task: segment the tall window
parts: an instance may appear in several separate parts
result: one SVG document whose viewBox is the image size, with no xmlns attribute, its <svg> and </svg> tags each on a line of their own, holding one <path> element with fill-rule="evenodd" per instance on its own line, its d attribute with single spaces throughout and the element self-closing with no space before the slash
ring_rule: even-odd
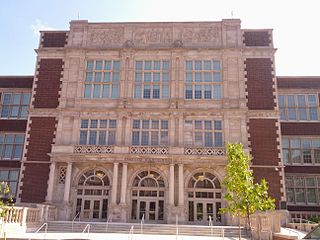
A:
<svg viewBox="0 0 320 240">
<path fill-rule="evenodd" d="M 135 66 L 135 79 L 134 94 L 134 98 L 139 99 L 165 99 L 169 98 L 169 90 L 170 74 L 169 76 L 170 65 L 169 61 L 162 61 L 136 61 Z"/>
<path fill-rule="evenodd" d="M 119 97 L 119 92 L 120 70 L 120 61 L 110 60 L 104 60 L 106 61 L 98 60 L 87 60 L 86 71 L 84 91 L 84 98 L 91 99 L 95 99 L 104 98 L 115 99 Z"/>
<path fill-rule="evenodd" d="M 0 172 L 0 181 L 6 183 L 8 186 L 10 190 L 10 195 L 13 197 L 17 196 L 16 195 L 18 183 L 19 175 L 19 170 L 7 170 L 1 169 Z M 5 196 L 1 195 L 0 197 L 11 197 L 7 195 Z"/>
<path fill-rule="evenodd" d="M 28 112 L 31 94 L 29 93 L 3 93 L 2 96 L 0 108 L 1 108 L 1 118 L 18 119 L 26 119 L 28 116 Z"/>
<path fill-rule="evenodd" d="M 17 134 L 1 133 L 0 136 L 0 160 L 21 160 L 22 156 L 24 141 L 24 134 Z"/>
<path fill-rule="evenodd" d="M 300 165 L 301 164 L 320 164 L 320 138 L 299 138 L 295 137 L 291 138 L 283 137 L 282 140 L 283 160 L 286 165 L 296 164 Z"/>
<path fill-rule="evenodd" d="M 166 120 L 133 120 L 132 139 L 132 145 L 153 146 L 164 146 L 168 145 L 168 121 Z"/>
<path fill-rule="evenodd" d="M 314 95 L 279 95 L 278 102 L 279 100 L 280 118 L 281 120 L 304 121 L 313 121 L 318 120 L 318 111 L 319 105 L 317 99 L 317 95 L 313 94 Z"/>
<path fill-rule="evenodd" d="M 287 202 L 290 204 L 313 205 L 319 205 L 320 203 L 320 176 L 289 176 L 287 177 L 286 178 L 286 184 Z"/>
<path fill-rule="evenodd" d="M 192 146 L 211 147 L 216 146 L 214 147 L 219 147 L 223 146 L 222 127 L 222 121 L 220 120 L 213 120 L 215 121 L 207 120 L 185 120 L 184 125 L 184 142 L 186 146 Z"/>
<path fill-rule="evenodd" d="M 185 99 L 213 99 L 217 100 L 222 98 L 222 85 L 221 70 L 220 61 L 210 60 L 200 60 L 192 61 L 190 60 L 185 62 Z"/>
<path fill-rule="evenodd" d="M 107 120 L 87 119 L 83 119 L 82 121 L 81 119 L 80 139 L 79 144 L 84 145 L 113 145 L 115 144 L 116 134 L 116 120 Z"/>
</svg>

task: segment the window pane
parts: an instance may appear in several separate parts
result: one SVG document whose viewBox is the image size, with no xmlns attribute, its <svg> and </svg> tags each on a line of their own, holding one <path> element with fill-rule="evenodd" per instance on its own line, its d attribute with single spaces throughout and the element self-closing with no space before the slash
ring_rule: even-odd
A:
<svg viewBox="0 0 320 240">
<path fill-rule="evenodd" d="M 305 202 L 304 190 L 301 188 L 296 188 L 295 190 L 295 194 L 296 202 Z"/>
<path fill-rule="evenodd" d="M 116 128 L 116 120 L 110 120 L 109 123 L 109 128 Z"/>
<path fill-rule="evenodd" d="M 285 107 L 285 97 L 283 95 L 279 95 L 278 99 L 279 103 L 279 107 Z"/>
<path fill-rule="evenodd" d="M 104 73 L 103 82 L 111 82 L 111 73 L 110 72 L 106 72 Z"/>
<path fill-rule="evenodd" d="M 315 203 L 317 202 L 316 197 L 316 192 L 314 188 L 310 189 L 307 189 L 307 202 L 310 203 Z"/>
<path fill-rule="evenodd" d="M 212 97 L 211 85 L 204 85 L 204 98 L 207 99 L 211 99 Z"/>
<path fill-rule="evenodd" d="M 220 61 L 213 61 L 213 69 L 216 70 L 220 70 Z"/>
<path fill-rule="evenodd" d="M 163 61 L 163 70 L 169 70 L 170 66 L 170 62 L 168 61 Z"/>
<path fill-rule="evenodd" d="M 153 96 L 151 96 L 155 99 L 159 99 L 160 97 L 160 86 L 158 85 L 154 85 L 153 88 Z"/>
<path fill-rule="evenodd" d="M 312 106 L 313 107 L 317 105 L 316 102 L 316 96 L 314 95 L 308 95 L 308 106 Z"/>
<path fill-rule="evenodd" d="M 305 97 L 304 95 L 298 95 L 298 106 L 301 107 L 305 107 L 306 106 Z"/>
<path fill-rule="evenodd" d="M 143 61 L 136 61 L 136 70 L 142 70 L 143 66 Z"/>
<path fill-rule="evenodd" d="M 28 115 L 28 106 L 24 106 L 20 108 L 20 117 L 22 118 L 26 118 Z"/>
<path fill-rule="evenodd" d="M 202 82 L 202 73 L 200 72 L 196 72 L 195 75 L 195 82 Z"/>
<path fill-rule="evenodd" d="M 140 129 L 140 120 L 133 120 L 133 128 L 136 129 Z"/>
<path fill-rule="evenodd" d="M 142 129 L 149 129 L 149 120 L 142 120 Z"/>
<path fill-rule="evenodd" d="M 99 143 L 97 144 L 102 145 L 106 145 L 106 131 L 99 131 Z"/>
<path fill-rule="evenodd" d="M 12 145 L 4 145 L 4 159 L 11 159 L 12 155 Z"/>
<path fill-rule="evenodd" d="M 97 128 L 98 126 L 98 120 L 91 120 L 90 127 L 93 128 Z"/>
<path fill-rule="evenodd" d="M 193 62 L 191 61 L 186 61 L 186 70 L 193 70 Z"/>
<path fill-rule="evenodd" d="M 154 63 L 154 65 L 153 69 L 156 70 L 160 70 L 160 65 L 161 67 L 160 61 L 154 61 L 153 65 Z"/>
<path fill-rule="evenodd" d="M 108 145 L 114 145 L 115 143 L 116 132 L 114 131 L 109 131 L 108 134 Z"/>
<path fill-rule="evenodd" d="M 166 120 L 161 120 L 161 129 L 168 129 L 168 121 Z"/>
<path fill-rule="evenodd" d="M 102 94 L 102 98 L 109 98 L 110 86 L 110 85 L 105 84 L 103 85 Z"/>
<path fill-rule="evenodd" d="M 87 143 L 87 131 L 82 131 L 84 130 L 80 131 L 80 139 L 79 144 L 82 145 L 86 145 Z"/>
<path fill-rule="evenodd" d="M 141 145 L 149 145 L 149 132 L 146 131 L 142 131 Z"/>
<path fill-rule="evenodd" d="M 135 85 L 134 96 L 135 99 L 141 98 L 141 94 L 142 88 L 141 90 L 141 85 Z"/>
<path fill-rule="evenodd" d="M 165 98 L 169 98 L 169 86 L 167 85 L 162 85 L 162 98 L 167 99 Z"/>
<path fill-rule="evenodd" d="M 213 81 L 216 82 L 221 82 L 221 76 L 220 72 L 214 72 L 213 75 Z"/>
<path fill-rule="evenodd" d="M 13 159 L 21 159 L 22 155 L 23 146 L 21 145 L 15 145 L 14 148 L 13 155 Z"/>
<path fill-rule="evenodd" d="M 212 132 L 206 132 L 204 133 L 205 135 L 205 147 L 212 147 L 213 145 L 213 137 Z"/>
<path fill-rule="evenodd" d="M 159 133 L 154 131 L 152 131 L 151 134 L 151 144 L 152 146 L 156 146 L 159 145 Z"/>
<path fill-rule="evenodd" d="M 310 120 L 318 120 L 318 116 L 317 109 L 316 107 L 310 107 L 309 110 L 309 114 Z"/>
<path fill-rule="evenodd" d="M 11 109 L 11 117 L 16 117 L 14 118 L 18 117 L 19 111 L 19 106 L 13 106 Z"/>
<path fill-rule="evenodd" d="M 152 120 L 151 126 L 152 124 L 151 128 L 154 129 L 159 129 L 159 121 L 157 120 Z"/>
<path fill-rule="evenodd" d="M 195 85 L 195 89 L 194 93 L 195 99 L 201 99 L 202 92 L 201 91 L 201 85 Z"/>
<path fill-rule="evenodd" d="M 95 69 L 98 70 L 102 70 L 102 65 L 103 61 L 96 61 Z"/>
<path fill-rule="evenodd" d="M 139 138 L 140 140 L 140 132 L 138 132 L 134 131 L 133 133 L 132 131 L 132 145 L 140 145 Z"/>
<path fill-rule="evenodd" d="M 311 152 L 311 150 L 303 150 L 303 162 L 306 163 L 312 163 Z"/>
<path fill-rule="evenodd" d="M 97 131 L 90 131 L 89 138 L 89 145 L 96 145 L 97 137 Z"/>
<path fill-rule="evenodd" d="M 223 147 L 222 134 L 221 132 L 220 132 L 215 132 L 214 135 L 215 146 L 221 147 L 222 145 Z"/>
<path fill-rule="evenodd" d="M 287 188 L 286 191 L 287 195 L 286 193 L 287 197 L 287 201 L 290 203 L 294 203 L 294 193 L 293 188 Z"/>
<path fill-rule="evenodd" d="M 151 70 L 152 68 L 152 61 L 145 61 L 145 68 L 143 69 L 147 70 Z"/>
<path fill-rule="evenodd" d="M 112 89 L 111 98 L 114 99 L 118 98 L 119 96 L 119 85 L 117 84 L 112 84 Z"/>
<path fill-rule="evenodd" d="M 85 84 L 84 94 L 84 98 L 91 98 L 91 93 L 92 85 L 89 84 Z"/>
<path fill-rule="evenodd" d="M 203 139 L 203 135 L 202 132 L 195 132 L 195 145 L 198 146 L 202 146 L 203 144 L 202 143 Z"/>
<path fill-rule="evenodd" d="M 296 111 L 295 108 L 288 108 L 288 119 L 291 120 L 296 120 L 297 119 L 296 115 Z"/>
<path fill-rule="evenodd" d="M 151 97 L 151 91 L 150 87 L 151 89 L 150 85 L 144 85 L 143 98 L 146 99 L 150 99 Z"/>
<path fill-rule="evenodd" d="M 102 73 L 101 72 L 97 72 L 96 71 L 95 76 L 94 82 L 101 82 L 102 77 Z"/>
<path fill-rule="evenodd" d="M 161 135 L 160 144 L 163 145 L 168 145 L 168 132 L 166 131 L 161 131 Z"/>
<path fill-rule="evenodd" d="M 289 95 L 288 98 L 288 106 L 291 107 L 295 107 L 295 99 L 293 95 Z"/>
<path fill-rule="evenodd" d="M 195 61 L 195 70 L 202 70 L 202 62 L 200 61 Z"/>
<path fill-rule="evenodd" d="M 100 98 L 100 93 L 101 85 L 97 84 L 94 84 L 93 97 L 94 98 Z"/>
<path fill-rule="evenodd" d="M 303 139 L 302 142 L 302 147 L 305 149 L 311 149 L 311 140 L 309 139 Z"/>
<path fill-rule="evenodd" d="M 192 99 L 192 85 L 186 85 L 185 96 L 186 99 Z"/>
<path fill-rule="evenodd" d="M 87 64 L 86 69 L 89 70 L 93 70 L 94 61 L 90 60 L 91 61 L 87 61 Z"/>
<path fill-rule="evenodd" d="M 212 130 L 212 121 L 204 121 L 206 131 L 207 130 Z"/>
<path fill-rule="evenodd" d="M 9 117 L 9 114 L 10 110 L 9 106 L 4 106 L 3 104 L 1 115 L 1 117 Z"/>
<path fill-rule="evenodd" d="M 114 72 L 117 71 L 121 70 L 120 69 L 120 61 L 114 61 L 113 64 L 113 68 Z"/>
<path fill-rule="evenodd" d="M 192 82 L 193 80 L 193 76 L 192 72 L 187 72 L 186 75 L 186 82 Z"/>
<path fill-rule="evenodd" d="M 292 162 L 295 163 L 301 163 L 301 151 L 299 150 L 292 150 L 291 153 Z"/>
<path fill-rule="evenodd" d="M 290 151 L 286 150 L 281 151 L 283 152 L 283 160 L 284 164 L 288 164 L 289 162 L 289 152 Z"/>
<path fill-rule="evenodd" d="M 212 69 L 211 65 L 211 61 L 204 61 L 204 70 L 211 70 Z"/>
<path fill-rule="evenodd" d="M 155 72 L 154 74 L 153 72 L 153 82 L 160 82 L 160 73 L 159 72 Z"/>
<path fill-rule="evenodd" d="M 109 61 L 105 61 L 104 69 L 107 70 L 111 70 L 111 63 L 113 62 Z"/>
<path fill-rule="evenodd" d="M 215 120 L 214 123 L 214 129 L 217 130 L 222 130 L 222 121 L 218 120 Z"/>
<path fill-rule="evenodd" d="M 11 170 L 9 171 L 8 180 L 14 181 L 17 181 L 18 179 L 19 171 L 15 170 Z"/>
<path fill-rule="evenodd" d="M 202 121 L 198 120 L 193 121 L 195 122 L 195 129 L 200 129 L 201 131 L 202 127 Z"/>
<path fill-rule="evenodd" d="M 31 94 L 25 93 L 26 94 L 22 94 L 22 104 L 25 105 L 29 105 L 31 96 Z"/>
<path fill-rule="evenodd" d="M 168 82 L 169 80 L 169 73 L 167 72 L 163 72 L 162 75 L 162 79 L 164 82 Z"/>
<path fill-rule="evenodd" d="M 217 100 L 221 99 L 221 85 L 216 85 L 212 86 L 214 87 L 213 95 L 213 99 L 217 99 Z"/>
<path fill-rule="evenodd" d="M 120 74 L 117 72 L 113 72 L 113 76 L 112 81 L 114 82 L 118 82 L 120 78 Z"/>
<path fill-rule="evenodd" d="M 307 120 L 307 115 L 306 108 L 298 108 L 299 115 L 299 119 L 302 120 Z"/>
</svg>

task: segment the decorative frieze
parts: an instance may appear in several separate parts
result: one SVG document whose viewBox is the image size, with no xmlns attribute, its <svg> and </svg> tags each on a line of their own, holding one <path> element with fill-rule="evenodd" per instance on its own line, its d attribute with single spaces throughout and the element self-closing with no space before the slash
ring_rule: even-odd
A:
<svg viewBox="0 0 320 240">
<path fill-rule="evenodd" d="M 74 153 L 94 154 L 101 153 L 114 153 L 114 147 L 112 146 L 102 146 L 80 145 L 76 145 L 74 148 Z"/>
<path fill-rule="evenodd" d="M 215 148 L 197 147 L 185 147 L 184 150 L 184 154 L 187 155 L 201 155 L 218 156 L 222 156 L 226 155 L 226 153 L 225 148 Z"/>
<path fill-rule="evenodd" d="M 137 146 L 133 146 L 131 147 L 130 148 L 130 154 L 168 154 L 169 150 L 169 148 L 167 147 L 153 147 Z"/>
</svg>

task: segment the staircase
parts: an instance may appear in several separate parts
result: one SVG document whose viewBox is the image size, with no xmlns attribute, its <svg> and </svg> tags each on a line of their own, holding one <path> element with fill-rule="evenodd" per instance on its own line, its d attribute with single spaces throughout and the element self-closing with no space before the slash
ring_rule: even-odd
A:
<svg viewBox="0 0 320 240">
<path fill-rule="evenodd" d="M 129 234 L 130 230 L 133 227 L 132 233 L 135 234 L 176 235 L 203 236 L 210 236 L 232 238 L 238 238 L 238 226 L 210 226 L 188 225 L 161 224 L 144 224 L 142 225 L 138 223 L 122 223 L 108 222 L 110 223 L 102 222 L 83 222 L 61 221 L 52 221 L 48 223 L 48 233 L 61 232 L 71 233 L 72 232 L 77 233 L 81 233 L 89 223 L 90 225 L 90 233 L 116 233 Z M 248 234 L 242 227 L 241 234 L 243 238 L 249 238 Z M 43 228 L 42 232 L 45 230 Z"/>
</svg>

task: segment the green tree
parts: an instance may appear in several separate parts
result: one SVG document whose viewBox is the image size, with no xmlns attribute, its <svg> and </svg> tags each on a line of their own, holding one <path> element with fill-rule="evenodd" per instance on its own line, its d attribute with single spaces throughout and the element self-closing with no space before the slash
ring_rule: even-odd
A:
<svg viewBox="0 0 320 240">
<path fill-rule="evenodd" d="M 268 186 L 266 180 L 262 179 L 260 183 L 255 183 L 250 165 L 251 160 L 249 154 L 244 153 L 242 144 L 227 144 L 228 164 L 226 167 L 226 175 L 223 181 L 223 185 L 226 190 L 224 197 L 228 204 L 226 207 L 221 209 L 221 213 L 228 213 L 232 216 L 237 217 L 246 217 L 248 222 L 249 230 L 251 233 L 251 221 L 250 216 L 257 211 L 275 210 L 275 200 L 268 196 Z M 240 232 L 240 221 L 239 224 L 239 238 L 241 237 Z"/>
</svg>

